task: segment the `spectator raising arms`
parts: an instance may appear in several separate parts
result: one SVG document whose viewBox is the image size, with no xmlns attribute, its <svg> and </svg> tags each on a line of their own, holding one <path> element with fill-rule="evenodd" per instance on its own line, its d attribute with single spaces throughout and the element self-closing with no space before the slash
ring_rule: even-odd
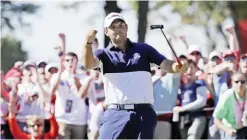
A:
<svg viewBox="0 0 247 140">
<path fill-rule="evenodd" d="M 14 138 L 17 139 L 54 139 L 57 137 L 58 133 L 58 125 L 55 119 L 54 115 L 54 113 L 50 119 L 50 125 L 51 123 L 50 131 L 44 134 L 44 119 L 40 118 L 37 116 L 29 116 L 27 120 L 27 127 L 29 135 L 21 130 L 18 125 L 17 122 L 15 114 L 17 113 L 17 107 L 15 103 L 13 102 L 11 102 L 9 106 L 9 124 L 11 132 L 12 133 Z"/>
</svg>

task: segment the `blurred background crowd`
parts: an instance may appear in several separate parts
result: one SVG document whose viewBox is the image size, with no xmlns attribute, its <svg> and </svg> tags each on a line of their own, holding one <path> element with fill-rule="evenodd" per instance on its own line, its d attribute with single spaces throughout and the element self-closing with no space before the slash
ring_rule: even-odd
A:
<svg viewBox="0 0 247 140">
<path fill-rule="evenodd" d="M 155 131 L 155 138 L 169 139 L 174 138 L 195 139 L 206 138 L 218 139 L 240 135 L 246 132 L 247 120 L 247 104 L 246 100 L 247 76 L 247 14 L 246 10 L 247 2 L 241 1 L 210 1 L 206 2 L 194 1 L 98 1 L 57 1 L 51 2 L 45 1 L 31 2 L 1 1 L 1 118 L 1 138 L 9 139 L 13 138 L 22 139 L 29 139 L 33 138 L 42 139 L 97 139 L 101 118 L 105 110 L 104 97 L 104 85 L 100 68 L 92 70 L 86 70 L 81 64 L 81 49 L 85 33 L 89 29 L 96 28 L 99 32 L 98 39 L 93 40 L 93 51 L 108 45 L 109 41 L 103 34 L 103 17 L 110 12 L 121 12 L 126 18 L 129 29 L 129 38 L 134 41 L 148 43 L 169 58 L 175 60 L 160 31 L 149 31 L 148 27 L 152 24 L 164 24 L 164 30 L 168 34 L 170 42 L 181 60 L 190 66 L 185 74 L 175 74 L 167 73 L 155 65 L 151 66 L 154 95 L 154 107 L 158 120 Z"/>
</svg>

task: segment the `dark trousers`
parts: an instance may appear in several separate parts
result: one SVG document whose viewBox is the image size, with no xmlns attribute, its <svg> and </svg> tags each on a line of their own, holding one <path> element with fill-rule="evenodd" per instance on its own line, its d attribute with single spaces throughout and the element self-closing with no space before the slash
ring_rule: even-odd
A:
<svg viewBox="0 0 247 140">
<path fill-rule="evenodd" d="M 1 127 L 1 139 L 13 139 L 13 137 L 10 131 L 8 124 L 2 124 Z"/>
<path fill-rule="evenodd" d="M 99 139 L 138 139 L 136 138 L 145 139 L 152 139 L 154 135 L 154 132 L 156 124 L 156 114 L 153 108 L 142 108 L 138 109 L 130 110 L 110 109 L 107 109 L 104 113 L 99 133 Z"/>
</svg>

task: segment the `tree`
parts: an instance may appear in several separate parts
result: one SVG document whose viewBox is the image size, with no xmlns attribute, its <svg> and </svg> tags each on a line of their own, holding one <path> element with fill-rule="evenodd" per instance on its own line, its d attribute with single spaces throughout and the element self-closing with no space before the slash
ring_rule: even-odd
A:
<svg viewBox="0 0 247 140">
<path fill-rule="evenodd" d="M 1 30 L 6 29 L 9 31 L 14 31 L 16 28 L 21 27 L 27 27 L 31 25 L 26 21 L 24 20 L 23 15 L 30 15 L 35 13 L 39 10 L 40 6 L 36 4 L 27 3 L 21 2 L 5 1 L 1 1 Z"/>
<path fill-rule="evenodd" d="M 106 0 L 106 6 L 105 4 L 104 8 L 106 15 L 107 15 L 112 12 L 116 12 L 119 13 L 123 10 L 117 6 L 117 1 L 110 1 Z M 107 47 L 110 41 L 110 39 L 105 35 L 104 43 L 105 47 Z"/>
<path fill-rule="evenodd" d="M 209 30 L 212 25 L 208 25 L 212 22 L 218 34 L 219 32 L 224 38 L 227 45 L 227 38 L 223 32 L 222 23 L 226 18 L 228 18 L 232 17 L 234 20 L 236 25 L 236 21 L 239 21 L 239 19 L 245 19 L 247 18 L 247 14 L 246 10 L 247 2 L 241 1 L 233 1 L 235 2 L 229 1 L 205 1 L 207 2 L 201 1 L 168 1 L 170 2 L 162 1 L 157 1 L 156 4 L 151 10 L 157 10 L 167 4 L 170 4 L 173 8 L 173 12 L 175 13 L 179 13 L 181 16 L 182 20 L 182 24 L 191 24 L 204 27 L 206 35 L 207 35 L 209 43 L 208 47 L 209 51 L 211 51 L 215 49 L 215 45 L 217 41 L 215 35 L 216 34 L 210 34 Z M 162 15 L 160 16 L 164 18 L 163 19 L 167 21 L 169 18 Z M 236 32 L 238 32 L 238 28 L 236 26 Z"/>
<path fill-rule="evenodd" d="M 247 11 L 246 13 L 247 2 L 245 1 L 229 1 L 228 4 L 229 8 L 231 11 L 231 15 L 234 21 L 236 33 L 237 33 L 238 38 L 241 48 L 241 52 L 243 53 L 247 53 L 247 48 L 246 37 L 247 39 L 246 34 L 247 36 L 246 28 L 244 29 L 240 27 L 239 28 L 239 24 L 241 21 L 242 23 L 244 19 L 246 23 L 247 21 L 246 22 L 247 18 Z"/>
<path fill-rule="evenodd" d="M 138 42 L 145 42 L 145 38 L 147 27 L 147 16 L 149 9 L 148 5 L 149 1 L 138 1 L 138 32 L 137 30 L 138 34 Z"/>
<path fill-rule="evenodd" d="M 26 59 L 27 53 L 22 50 L 22 46 L 21 41 L 17 40 L 14 38 L 10 36 L 6 36 L 1 38 L 1 69 L 5 72 L 11 68 L 17 60 L 18 61 L 23 61 Z"/>
</svg>

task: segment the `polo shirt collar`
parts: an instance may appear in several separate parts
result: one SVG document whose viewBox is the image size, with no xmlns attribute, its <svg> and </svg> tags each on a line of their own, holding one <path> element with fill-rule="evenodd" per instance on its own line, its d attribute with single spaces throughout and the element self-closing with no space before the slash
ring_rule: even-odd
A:
<svg viewBox="0 0 247 140">
<path fill-rule="evenodd" d="M 107 49 L 111 50 L 112 51 L 122 51 L 111 43 L 113 42 L 110 42 L 108 46 L 107 45 Z M 127 50 L 129 47 L 133 47 L 134 45 L 132 41 L 128 38 L 127 39 Z"/>
</svg>

